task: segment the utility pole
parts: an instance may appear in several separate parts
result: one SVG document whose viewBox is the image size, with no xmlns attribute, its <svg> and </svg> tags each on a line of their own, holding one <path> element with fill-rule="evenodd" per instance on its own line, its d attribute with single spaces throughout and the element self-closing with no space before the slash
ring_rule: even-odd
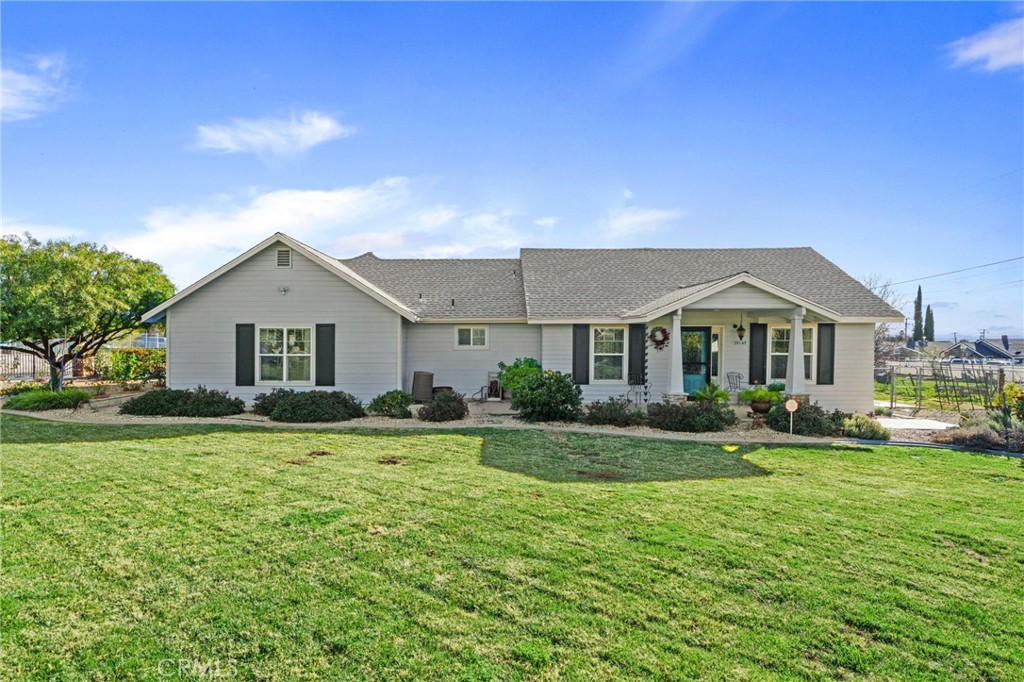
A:
<svg viewBox="0 0 1024 682">
<path fill-rule="evenodd" d="M 980 337 L 983 341 L 985 338 L 985 336 L 987 329 L 983 328 L 979 330 L 980 334 Z"/>
<path fill-rule="evenodd" d="M 955 332 L 953 332 L 954 340 L 954 344 L 955 346 L 958 341 L 957 340 L 957 333 Z"/>
</svg>

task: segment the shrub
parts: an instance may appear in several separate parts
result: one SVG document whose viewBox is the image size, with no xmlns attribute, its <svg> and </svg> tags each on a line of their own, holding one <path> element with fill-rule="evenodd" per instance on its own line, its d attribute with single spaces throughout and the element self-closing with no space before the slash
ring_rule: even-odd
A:
<svg viewBox="0 0 1024 682">
<path fill-rule="evenodd" d="M 840 433 L 844 421 L 847 415 L 837 410 L 829 414 L 816 403 L 812 405 L 800 405 L 799 409 L 793 414 L 793 434 L 808 436 L 834 436 Z M 774 430 L 787 433 L 790 429 L 790 414 L 780 405 L 774 405 L 765 417 L 765 423 Z"/>
<path fill-rule="evenodd" d="M 540 363 L 534 358 L 527 357 L 523 358 L 517 358 L 510 366 L 502 362 L 498 362 L 499 373 L 498 377 L 499 385 L 514 394 L 517 387 L 525 378 L 541 373 L 542 369 Z"/>
<path fill-rule="evenodd" d="M 409 408 L 413 401 L 413 397 L 409 394 L 400 390 L 395 390 L 379 395 L 372 399 L 366 409 L 367 413 L 388 417 L 403 419 L 410 418 L 412 414 Z"/>
<path fill-rule="evenodd" d="M 1004 388 L 1004 402 L 1006 410 L 1018 419 L 1024 420 L 1024 388 L 1015 383 L 1007 383 Z"/>
<path fill-rule="evenodd" d="M 885 416 L 889 417 L 893 415 L 893 411 L 892 408 L 884 406 L 877 406 L 873 409 L 873 413 L 877 416 Z"/>
<path fill-rule="evenodd" d="M 1007 448 L 1007 440 L 989 426 L 971 426 L 958 428 L 935 432 L 931 437 L 932 442 L 943 444 L 949 444 L 958 445 L 969 449 L 982 450 L 1003 450 Z"/>
<path fill-rule="evenodd" d="M 688 399 L 697 402 L 717 402 L 725 404 L 729 404 L 730 398 L 729 393 L 713 382 L 709 382 L 691 394 Z"/>
<path fill-rule="evenodd" d="M 786 385 L 782 382 L 775 382 L 769 384 L 765 387 L 768 391 L 781 394 L 786 391 Z"/>
<path fill-rule="evenodd" d="M 211 390 L 199 385 L 196 389 L 183 390 L 159 389 L 146 392 L 122 404 L 119 410 L 121 414 L 144 416 L 216 417 L 233 415 L 244 412 L 245 406 L 244 401 L 239 398 L 232 397 L 225 391 Z"/>
<path fill-rule="evenodd" d="M 845 436 L 852 438 L 871 440 L 888 440 L 892 437 L 890 431 L 874 420 L 863 414 L 853 414 L 843 422 L 843 432 Z"/>
<path fill-rule="evenodd" d="M 463 395 L 452 391 L 441 391 L 433 395 L 432 401 L 423 405 L 418 412 L 418 418 L 425 421 L 437 422 L 452 421 L 462 419 L 468 414 L 468 408 Z"/>
<path fill-rule="evenodd" d="M 634 406 L 632 402 L 624 398 L 611 397 L 606 401 L 596 401 L 587 405 L 584 420 L 587 424 L 598 425 L 610 425 L 622 427 L 641 425 L 645 420 L 644 412 Z"/>
<path fill-rule="evenodd" d="M 69 388 L 59 391 L 51 391 L 45 388 L 34 388 L 36 389 L 21 392 L 10 397 L 6 402 L 5 407 L 14 410 L 37 411 L 56 409 L 74 409 L 87 402 L 91 399 L 91 393 L 83 389 Z"/>
<path fill-rule="evenodd" d="M 769 402 L 773 404 L 779 404 L 782 400 L 782 396 L 781 392 L 770 387 L 760 386 L 753 386 L 744 390 L 739 393 L 739 400 L 747 402 Z M 778 385 L 772 384 L 773 387 Z"/>
<path fill-rule="evenodd" d="M 0 396 L 11 396 L 36 390 L 41 388 L 40 384 L 32 382 L 21 381 L 0 390 Z"/>
<path fill-rule="evenodd" d="M 352 395 L 342 391 L 315 391 L 291 392 L 279 396 L 269 416 L 272 421 L 292 423 L 303 423 L 345 421 L 365 416 L 365 412 L 357 399 Z"/>
<path fill-rule="evenodd" d="M 574 384 L 571 375 L 550 370 L 527 375 L 517 385 L 511 399 L 511 406 L 519 411 L 521 418 L 527 421 L 575 421 L 580 418 L 582 411 L 582 393 L 580 387 Z"/>
<path fill-rule="evenodd" d="M 674 403 L 656 403 L 648 406 L 648 421 L 651 427 L 668 431 L 677 431 L 694 433 L 709 432 L 720 432 L 737 422 L 736 414 L 729 406 L 716 402 L 688 402 L 682 405 Z"/>
<path fill-rule="evenodd" d="M 270 393 L 263 393 L 259 394 L 254 398 L 252 412 L 255 414 L 269 417 L 282 399 L 286 399 L 290 396 L 295 395 L 296 391 L 292 389 L 273 388 Z"/>
<path fill-rule="evenodd" d="M 115 381 L 124 386 L 133 383 L 143 383 L 150 380 L 163 381 L 166 374 L 166 349 L 148 348 L 114 348 L 101 354 L 94 364 L 97 372 L 102 379 Z"/>
</svg>

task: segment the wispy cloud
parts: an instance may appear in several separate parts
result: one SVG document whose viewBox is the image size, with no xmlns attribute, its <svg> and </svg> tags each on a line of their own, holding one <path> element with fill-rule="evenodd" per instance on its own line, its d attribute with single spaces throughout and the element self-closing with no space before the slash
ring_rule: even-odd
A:
<svg viewBox="0 0 1024 682">
<path fill-rule="evenodd" d="M 560 218 L 556 216 L 546 216 L 534 220 L 533 223 L 538 226 L 544 228 L 548 229 L 553 227 L 560 222 Z"/>
<path fill-rule="evenodd" d="M 983 70 L 991 72 L 1003 69 L 1024 66 L 1024 16 L 996 24 L 983 31 L 955 41 L 947 46 L 954 60 L 953 65 L 957 67 L 973 65 L 979 65 Z"/>
<path fill-rule="evenodd" d="M 612 211 L 606 219 L 605 232 L 612 240 L 620 240 L 643 234 L 651 234 L 671 225 L 681 219 L 685 215 L 681 210 L 637 207 L 627 207 Z"/>
<path fill-rule="evenodd" d="M 2 216 L 0 220 L 0 235 L 22 235 L 27 232 L 34 238 L 44 242 L 50 240 L 74 239 L 77 235 L 75 230 L 68 227 L 30 222 Z"/>
<path fill-rule="evenodd" d="M 0 105 L 2 105 L 2 121 L 7 122 L 33 118 L 53 109 L 65 98 L 67 85 L 64 75 L 64 58 L 59 55 L 47 55 L 33 58 L 22 68 L 3 68 L 0 77 L 2 81 L 2 92 L 0 92 Z"/>
<path fill-rule="evenodd" d="M 293 115 L 287 118 L 233 119 L 228 124 L 198 125 L 195 148 L 226 154 L 243 153 L 253 153 L 261 155 L 292 156 L 331 140 L 349 136 L 356 132 L 353 127 L 343 125 L 333 117 L 318 111 L 306 111 L 297 116 Z"/>
</svg>

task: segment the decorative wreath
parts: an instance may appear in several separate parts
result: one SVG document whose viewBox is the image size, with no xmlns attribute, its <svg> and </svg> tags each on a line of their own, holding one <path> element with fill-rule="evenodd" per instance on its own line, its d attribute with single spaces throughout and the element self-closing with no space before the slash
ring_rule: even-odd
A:
<svg viewBox="0 0 1024 682">
<path fill-rule="evenodd" d="M 660 351 L 669 343 L 670 335 L 669 331 L 665 327 L 659 326 L 652 329 L 648 335 L 648 340 L 653 344 L 655 349 Z"/>
</svg>

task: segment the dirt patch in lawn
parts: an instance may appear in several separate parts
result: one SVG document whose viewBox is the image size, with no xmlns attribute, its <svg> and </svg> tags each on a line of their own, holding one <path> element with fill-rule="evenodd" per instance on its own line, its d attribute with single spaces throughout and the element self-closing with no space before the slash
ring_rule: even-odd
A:
<svg viewBox="0 0 1024 682">
<path fill-rule="evenodd" d="M 382 458 L 377 462 L 382 465 L 405 465 L 409 463 L 402 458 L 397 456 L 388 457 Z"/>
<path fill-rule="evenodd" d="M 600 481 L 617 481 L 622 480 L 626 477 L 622 472 L 611 470 L 600 470 L 596 471 L 576 470 L 573 473 L 591 480 Z"/>
</svg>

